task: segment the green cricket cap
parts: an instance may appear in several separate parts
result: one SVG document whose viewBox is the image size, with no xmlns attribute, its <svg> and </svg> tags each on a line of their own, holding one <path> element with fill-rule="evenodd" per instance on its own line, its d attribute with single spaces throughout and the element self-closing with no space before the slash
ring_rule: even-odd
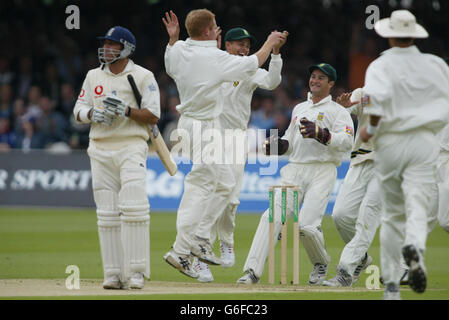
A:
<svg viewBox="0 0 449 320">
<path fill-rule="evenodd" d="M 335 69 L 330 64 L 324 63 L 318 63 L 320 64 L 316 64 L 309 67 L 309 72 L 311 73 L 316 69 L 318 69 L 328 76 L 331 81 L 336 81 L 337 79 L 337 73 Z"/>
<path fill-rule="evenodd" d="M 252 47 L 254 45 L 256 41 L 255 37 L 250 34 L 247 30 L 243 28 L 237 27 L 238 28 L 233 28 L 227 31 L 225 35 L 224 41 L 230 41 L 243 39 L 247 38 L 250 39 L 250 43 Z"/>
</svg>

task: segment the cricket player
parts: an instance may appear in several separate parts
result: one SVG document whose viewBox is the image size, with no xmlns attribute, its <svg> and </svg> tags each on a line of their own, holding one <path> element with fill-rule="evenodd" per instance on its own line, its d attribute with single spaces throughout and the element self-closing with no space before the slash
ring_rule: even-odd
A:
<svg viewBox="0 0 449 320">
<path fill-rule="evenodd" d="M 272 137 L 266 142 L 267 154 L 289 154 L 289 163 L 280 170 L 282 185 L 298 185 L 300 189 L 299 202 L 302 206 L 299 216 L 300 239 L 313 266 L 313 271 L 309 275 L 309 285 L 321 285 L 326 277 L 330 258 L 326 251 L 323 233 L 321 227 L 321 222 L 337 176 L 337 168 L 341 163 L 343 155 L 352 149 L 354 137 L 353 121 L 348 111 L 338 103 L 332 101 L 330 91 L 337 79 L 336 71 L 331 65 L 324 63 L 310 66 L 309 92 L 307 101 L 299 104 L 294 108 L 290 124 L 283 138 Z M 247 284 L 258 283 L 263 271 L 269 249 L 269 210 L 266 210 L 262 216 L 251 246 L 246 262 L 243 269 L 245 273 L 237 282 Z M 277 241 L 281 228 L 281 200 L 279 194 L 275 194 L 275 241 Z M 287 195 L 287 203 L 293 203 L 293 194 L 290 190 Z M 293 214 L 294 206 L 287 206 L 287 218 Z"/>
<path fill-rule="evenodd" d="M 223 107 L 219 102 L 219 90 L 222 83 L 245 80 L 253 75 L 269 56 L 272 50 L 285 36 L 279 32 L 272 32 L 260 50 L 249 57 L 243 57 L 232 55 L 218 48 L 217 39 L 221 40 L 221 29 L 217 27 L 214 14 L 206 9 L 191 10 L 186 18 L 185 25 L 190 38 L 184 41 L 179 40 L 179 24 L 176 15 L 171 11 L 162 18 L 170 38 L 165 54 L 165 65 L 167 74 L 175 81 L 180 95 L 180 105 L 176 108 L 181 115 L 178 124 L 178 132 L 182 131 L 188 135 L 189 139 L 181 139 L 188 150 L 193 163 L 192 169 L 185 178 L 183 195 L 177 214 L 177 235 L 173 248 L 164 257 L 166 262 L 187 276 L 197 278 L 198 274 L 192 267 L 190 258 L 192 254 L 202 261 L 210 264 L 221 265 L 221 261 L 212 251 L 210 240 L 210 230 L 227 205 L 235 182 L 229 165 L 221 164 L 202 156 L 207 144 L 202 138 L 202 133 L 206 131 L 220 130 L 219 116 Z M 210 205 L 214 195 L 214 206 Z"/>
<path fill-rule="evenodd" d="M 220 90 L 220 94 L 223 101 L 223 110 L 219 118 L 225 146 L 225 154 L 230 155 L 232 173 L 236 182 L 227 205 L 211 231 L 211 244 L 215 242 L 217 233 L 220 241 L 221 258 L 223 267 L 231 267 L 235 264 L 234 243 L 235 214 L 239 203 L 239 195 L 243 180 L 247 153 L 246 143 L 247 137 L 246 133 L 251 113 L 251 101 L 253 93 L 257 87 L 268 90 L 273 90 L 280 84 L 281 80 L 282 59 L 280 53 L 280 49 L 285 43 L 286 38 L 273 48 L 268 71 L 262 68 L 258 69 L 254 75 L 245 80 L 223 83 Z M 255 38 L 246 30 L 242 28 L 233 28 L 227 32 L 224 39 L 227 52 L 233 55 L 248 56 L 251 48 L 254 44 Z M 203 282 L 213 281 L 213 276 L 207 264 L 197 260 L 193 265 L 199 274 L 198 281 Z"/>
<path fill-rule="evenodd" d="M 337 270 L 337 276 L 322 283 L 326 286 L 352 286 L 359 278 L 362 271 L 372 263 L 372 257 L 368 255 L 367 251 L 373 240 L 380 222 L 381 204 L 378 182 L 374 174 L 374 148 L 371 141 L 362 142 L 360 138 L 360 129 L 356 134 L 353 150 L 351 154 L 351 161 L 350 166 L 340 190 L 333 209 L 332 218 L 341 237 L 346 244 L 341 255 Z M 346 107 L 349 112 L 357 116 L 359 127 L 367 126 L 368 115 L 364 113 L 364 106 L 361 101 L 363 94 L 363 89 L 359 88 L 350 93 L 343 94 L 337 98 L 337 102 Z"/>
<path fill-rule="evenodd" d="M 160 99 L 158 86 L 152 72 L 135 64 L 129 57 L 135 51 L 136 43 L 134 35 L 124 27 L 114 26 L 100 40 L 104 41 L 102 47 L 97 50 L 101 66 L 88 72 L 73 112 L 77 121 L 83 123 L 91 123 L 89 147 L 87 151 L 91 161 L 93 194 L 97 209 L 98 227 L 104 274 L 103 289 L 123 289 L 129 287 L 139 289 L 144 288 L 144 276 L 150 278 L 149 203 L 145 188 L 146 182 L 146 164 L 149 134 L 149 124 L 157 124 L 160 114 Z M 128 74 L 133 76 L 142 96 L 142 104 L 138 106 L 127 78 Z"/>
<path fill-rule="evenodd" d="M 409 284 L 414 291 L 421 293 L 425 291 L 427 280 L 424 258 L 428 216 L 432 209 L 432 201 L 436 195 L 436 180 L 435 171 L 439 148 L 437 134 L 449 121 L 449 69 L 444 60 L 430 54 L 422 54 L 414 44 L 414 38 L 428 38 L 428 32 L 416 22 L 415 16 L 407 10 L 392 11 L 391 17 L 380 20 L 375 25 L 375 32 L 384 38 L 388 38 L 391 48 L 385 51 L 368 67 L 365 80 L 364 93 L 365 112 L 370 115 L 367 127 L 361 129 L 360 138 L 365 142 L 374 136 L 374 143 L 376 147 L 375 162 L 375 171 L 379 181 L 383 206 L 380 231 L 382 276 L 385 284 L 384 299 L 400 299 L 399 284 L 401 275 L 400 260 L 402 255 L 409 268 Z"/>
</svg>

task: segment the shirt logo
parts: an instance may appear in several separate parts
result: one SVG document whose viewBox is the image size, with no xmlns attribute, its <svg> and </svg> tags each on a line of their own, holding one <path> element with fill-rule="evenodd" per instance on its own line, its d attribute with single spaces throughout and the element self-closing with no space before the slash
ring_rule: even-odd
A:
<svg viewBox="0 0 449 320">
<path fill-rule="evenodd" d="M 233 84 L 234 87 L 237 87 L 239 85 L 239 81 L 234 81 Z"/>
<path fill-rule="evenodd" d="M 322 119 L 323 121 L 324 116 L 324 112 L 319 112 L 318 117 L 317 115 L 317 120 L 321 121 Z"/>
<path fill-rule="evenodd" d="M 366 94 L 362 97 L 361 101 L 362 107 L 369 107 L 371 105 L 370 96 Z"/>
<path fill-rule="evenodd" d="M 99 85 L 95 87 L 94 91 L 97 95 L 101 95 L 103 92 L 103 87 L 100 85 Z"/>
<path fill-rule="evenodd" d="M 355 135 L 354 134 L 353 128 L 349 126 L 346 126 L 345 133 L 351 136 Z"/>
<path fill-rule="evenodd" d="M 152 84 L 148 87 L 150 91 L 150 92 L 154 92 L 158 90 L 157 89 L 155 85 L 153 84 Z"/>
<path fill-rule="evenodd" d="M 85 94 L 85 90 L 83 89 L 82 88 L 79 96 L 81 99 Z"/>
</svg>

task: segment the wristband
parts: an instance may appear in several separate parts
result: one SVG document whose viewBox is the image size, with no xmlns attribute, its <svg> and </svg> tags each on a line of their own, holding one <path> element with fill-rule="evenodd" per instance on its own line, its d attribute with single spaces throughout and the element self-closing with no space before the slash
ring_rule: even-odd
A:
<svg viewBox="0 0 449 320">
<path fill-rule="evenodd" d="M 91 119 L 89 119 L 88 115 L 91 109 L 85 108 L 84 108 L 80 110 L 78 114 L 79 118 L 82 123 L 86 123 L 91 122 Z"/>
<path fill-rule="evenodd" d="M 377 126 L 374 126 L 370 124 L 372 123 L 368 123 L 368 125 L 366 131 L 369 135 L 374 136 L 377 130 Z"/>
<path fill-rule="evenodd" d="M 131 113 L 131 107 L 128 106 L 126 111 L 125 114 L 126 117 L 130 117 Z"/>
</svg>

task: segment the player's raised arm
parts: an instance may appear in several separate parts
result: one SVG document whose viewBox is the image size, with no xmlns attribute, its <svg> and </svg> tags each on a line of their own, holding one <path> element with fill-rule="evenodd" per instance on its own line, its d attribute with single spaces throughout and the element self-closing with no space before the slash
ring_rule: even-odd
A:
<svg viewBox="0 0 449 320">
<path fill-rule="evenodd" d="M 179 36 L 180 30 L 178 19 L 175 13 L 174 13 L 171 9 L 169 13 L 165 12 L 165 19 L 163 16 L 162 20 L 166 28 L 168 34 L 170 38 L 169 43 L 170 46 L 174 45 L 175 42 L 179 40 Z"/>
<path fill-rule="evenodd" d="M 267 39 L 264 44 L 255 54 L 257 56 L 258 60 L 259 67 L 260 67 L 265 63 L 274 47 L 280 45 L 281 41 L 285 41 L 288 34 L 287 35 L 283 33 L 275 31 L 273 31 L 267 38 Z"/>
</svg>

